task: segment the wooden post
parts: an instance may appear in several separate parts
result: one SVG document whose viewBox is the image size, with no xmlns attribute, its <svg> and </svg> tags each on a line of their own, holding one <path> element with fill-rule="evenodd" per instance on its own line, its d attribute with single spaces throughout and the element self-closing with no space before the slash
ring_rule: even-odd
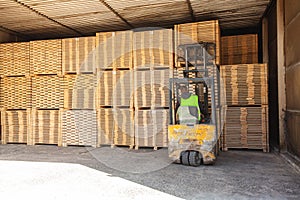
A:
<svg viewBox="0 0 300 200">
<path fill-rule="evenodd" d="M 263 52 L 263 63 L 268 63 L 269 61 L 268 44 L 268 20 L 265 16 L 262 20 L 262 36 Z"/>
<path fill-rule="evenodd" d="M 278 65 L 278 95 L 279 117 L 279 139 L 280 151 L 286 151 L 285 136 L 285 122 L 286 100 L 286 91 L 285 70 L 285 62 L 284 41 L 284 29 L 285 31 L 284 22 L 284 0 L 277 0 L 277 45 L 278 49 L 277 53 Z"/>
</svg>

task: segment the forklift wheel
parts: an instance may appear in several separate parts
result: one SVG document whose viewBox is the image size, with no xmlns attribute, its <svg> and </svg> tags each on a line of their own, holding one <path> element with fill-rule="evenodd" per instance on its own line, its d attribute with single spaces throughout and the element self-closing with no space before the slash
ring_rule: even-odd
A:
<svg viewBox="0 0 300 200">
<path fill-rule="evenodd" d="M 195 167 L 200 166 L 201 162 L 201 158 L 198 151 L 191 151 L 189 154 L 189 163 L 190 165 Z"/>
<path fill-rule="evenodd" d="M 181 152 L 181 156 L 180 160 L 181 158 L 181 163 L 184 165 L 190 165 L 189 160 L 189 156 L 190 152 L 186 151 L 182 151 L 184 152 Z"/>
</svg>

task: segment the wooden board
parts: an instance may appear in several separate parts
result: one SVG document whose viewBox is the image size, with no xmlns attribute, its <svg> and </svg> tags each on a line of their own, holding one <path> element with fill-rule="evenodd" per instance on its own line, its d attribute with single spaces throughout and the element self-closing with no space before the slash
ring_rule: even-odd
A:
<svg viewBox="0 0 300 200">
<path fill-rule="evenodd" d="M 221 37 L 221 48 L 222 46 L 221 53 L 221 62 L 223 65 L 242 64 L 247 64 L 258 63 L 258 35 L 256 34 L 246 34 L 248 35 L 227 36 Z"/>
<path fill-rule="evenodd" d="M 65 75 L 63 78 L 64 101 L 64 108 L 69 109 L 94 109 L 95 107 L 95 101 L 97 94 L 96 95 L 97 89 L 97 76 L 94 74 L 82 74 L 78 75 Z"/>
<path fill-rule="evenodd" d="M 267 106 L 260 107 L 227 107 L 227 113 L 225 127 L 223 149 L 234 148 L 259 149 L 261 149 L 266 152 L 269 151 L 268 136 L 268 128 L 267 130 L 268 123 L 267 114 L 268 116 L 267 110 Z"/>
<path fill-rule="evenodd" d="M 138 108 L 143 107 L 150 107 L 154 108 L 159 107 L 169 107 L 169 78 L 171 78 L 174 70 L 168 69 L 162 69 L 160 70 L 145 70 L 141 71 L 137 70 L 134 71 L 134 106 Z"/>
<path fill-rule="evenodd" d="M 215 51 L 216 59 L 216 64 L 220 64 L 220 29 L 218 20 L 213 20 L 209 21 L 205 21 L 192 23 L 181 24 L 175 25 L 174 29 L 175 33 L 175 55 L 178 55 L 177 48 L 179 45 L 186 44 L 193 44 L 203 42 L 208 42 L 215 43 L 216 45 L 216 53 Z"/>
<path fill-rule="evenodd" d="M 53 109 L 62 108 L 63 106 L 63 78 L 55 75 L 50 75 L 52 76 L 33 76 L 32 79 L 32 108 L 49 109 Z"/>
<path fill-rule="evenodd" d="M 54 144 L 60 146 L 62 145 L 61 124 L 60 110 L 40 110 L 32 109 L 32 143 L 33 145 L 38 144 Z"/>
<path fill-rule="evenodd" d="M 30 73 L 33 74 L 56 74 L 60 75 L 62 72 L 62 40 L 41 40 L 39 41 L 34 41 L 30 42 Z"/>
<path fill-rule="evenodd" d="M 131 69 L 132 67 L 133 56 L 132 55 L 132 47 L 133 31 L 120 31 L 118 32 L 102 32 L 96 34 L 96 57 L 97 69 Z"/>
<path fill-rule="evenodd" d="M 97 126 L 96 111 L 94 110 L 64 110 L 61 115 L 62 119 L 61 118 L 62 128 L 62 142 L 63 146 L 72 145 L 87 145 L 91 146 L 96 147 L 98 131 L 97 130 Z"/>
<path fill-rule="evenodd" d="M 31 80 L 29 77 L 21 76 L 19 77 L 5 77 L 1 79 L 1 89 L 0 91 L 1 107 L 7 109 L 23 109 L 30 108 L 31 106 Z"/>
<path fill-rule="evenodd" d="M 167 139 L 168 128 L 169 120 L 169 110 L 167 109 L 158 109 L 156 110 L 136 110 L 135 113 L 135 144 L 136 148 L 141 147 L 167 147 L 168 144 Z"/>
<path fill-rule="evenodd" d="M 26 109 L 28 110 L 11 110 L 13 111 L 4 110 L 1 112 L 1 116 L 2 134 L 1 133 L 2 139 L 1 137 L 2 144 L 13 143 L 30 143 L 30 127 L 29 129 L 30 123 L 30 109 Z"/>
<path fill-rule="evenodd" d="M 96 54 L 95 50 L 96 42 L 96 37 L 82 37 L 78 38 L 64 39 L 62 41 L 62 72 L 63 74 L 74 73 L 78 73 L 76 74 L 91 72 L 89 73 L 94 73 L 96 72 L 95 63 L 95 58 Z"/>
<path fill-rule="evenodd" d="M 134 32 L 133 46 L 134 68 L 139 69 L 144 68 L 148 69 L 169 68 L 173 68 L 173 51 L 174 53 L 173 44 L 173 33 L 172 29 L 163 29 L 159 30 L 147 31 L 138 32 Z"/>
<path fill-rule="evenodd" d="M 267 68 L 267 64 L 242 64 L 238 65 L 222 65 L 220 68 L 221 73 L 221 77 L 223 82 L 226 93 L 226 99 L 227 105 L 262 105 L 260 104 L 267 105 L 268 103 L 268 94 L 267 75 L 268 77 Z"/>
<path fill-rule="evenodd" d="M 0 75 L 9 76 L 29 75 L 30 64 L 29 59 L 29 42 L 21 42 L 19 43 L 14 43 L 0 44 L 0 67 L 1 65 L 0 71 Z"/>
</svg>

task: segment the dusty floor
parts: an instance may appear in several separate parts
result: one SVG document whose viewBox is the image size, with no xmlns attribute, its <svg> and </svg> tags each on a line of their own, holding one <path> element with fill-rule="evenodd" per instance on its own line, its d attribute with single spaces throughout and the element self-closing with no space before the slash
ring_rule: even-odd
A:
<svg viewBox="0 0 300 200">
<path fill-rule="evenodd" d="M 221 152 L 215 165 L 211 166 L 189 167 L 177 164 L 172 164 L 168 162 L 167 153 L 167 149 L 162 149 L 155 152 L 149 149 L 144 149 L 137 151 L 129 150 L 126 148 L 121 148 L 111 149 L 108 147 L 99 148 L 95 149 L 82 147 L 67 147 L 67 148 L 52 146 L 0 145 L 0 160 L 29 161 L 48 162 L 71 163 L 77 163 L 102 172 L 110 174 L 110 176 L 121 178 L 147 187 L 161 192 L 186 199 L 300 199 L 300 174 L 280 157 L 276 154 L 257 151 L 235 151 Z M 6 184 L 1 181 L 1 171 L 0 174 L 0 184 Z"/>
</svg>

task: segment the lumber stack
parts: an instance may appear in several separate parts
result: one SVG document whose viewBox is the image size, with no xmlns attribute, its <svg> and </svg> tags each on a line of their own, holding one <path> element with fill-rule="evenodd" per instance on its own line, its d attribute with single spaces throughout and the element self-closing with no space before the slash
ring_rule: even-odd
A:
<svg viewBox="0 0 300 200">
<path fill-rule="evenodd" d="M 62 73 L 64 74 L 77 73 L 77 74 L 84 73 L 94 73 L 96 72 L 95 63 L 96 54 L 95 50 L 96 44 L 96 37 L 81 37 L 79 38 L 63 39 L 62 42 Z"/>
<path fill-rule="evenodd" d="M 111 108 L 99 108 L 98 110 L 97 108 L 97 113 L 98 131 L 99 131 L 98 136 L 98 142 L 97 140 L 98 146 L 103 145 L 113 145 L 114 126 L 114 118 L 113 109 Z"/>
<path fill-rule="evenodd" d="M 134 137 L 134 112 L 132 108 L 115 108 L 113 111 L 114 128 L 113 143 L 115 145 L 128 146 L 132 149 L 135 144 Z"/>
<path fill-rule="evenodd" d="M 62 144 L 63 146 L 72 145 L 86 145 L 96 147 L 97 139 L 97 135 L 98 133 L 97 128 L 96 111 L 94 110 L 64 110 L 61 115 L 62 119 L 61 118 L 62 128 Z"/>
<path fill-rule="evenodd" d="M 258 63 L 258 35 L 256 34 L 246 34 L 248 35 L 227 36 L 221 37 L 221 48 L 222 46 L 221 53 L 221 60 L 223 65 L 241 64 L 245 64 Z"/>
<path fill-rule="evenodd" d="M 268 119 L 267 74 L 267 64 L 241 64 L 239 65 L 225 65 L 221 66 L 221 73 L 226 93 L 226 97 L 227 103 L 225 125 L 223 139 L 223 149 L 226 150 L 232 148 L 261 149 L 265 152 L 269 151 L 268 140 Z"/>
<path fill-rule="evenodd" d="M 207 52 L 211 54 L 211 55 L 215 55 L 215 64 L 220 64 L 220 29 L 218 20 L 213 20 L 209 21 L 205 21 L 201 22 L 190 23 L 175 25 L 174 29 L 175 31 L 175 55 L 179 55 L 177 49 L 178 45 L 189 44 L 194 44 L 203 42 L 207 42 L 214 43 L 215 45 L 215 49 L 211 49 Z M 179 66 L 180 62 L 177 62 L 176 66 Z"/>
</svg>

